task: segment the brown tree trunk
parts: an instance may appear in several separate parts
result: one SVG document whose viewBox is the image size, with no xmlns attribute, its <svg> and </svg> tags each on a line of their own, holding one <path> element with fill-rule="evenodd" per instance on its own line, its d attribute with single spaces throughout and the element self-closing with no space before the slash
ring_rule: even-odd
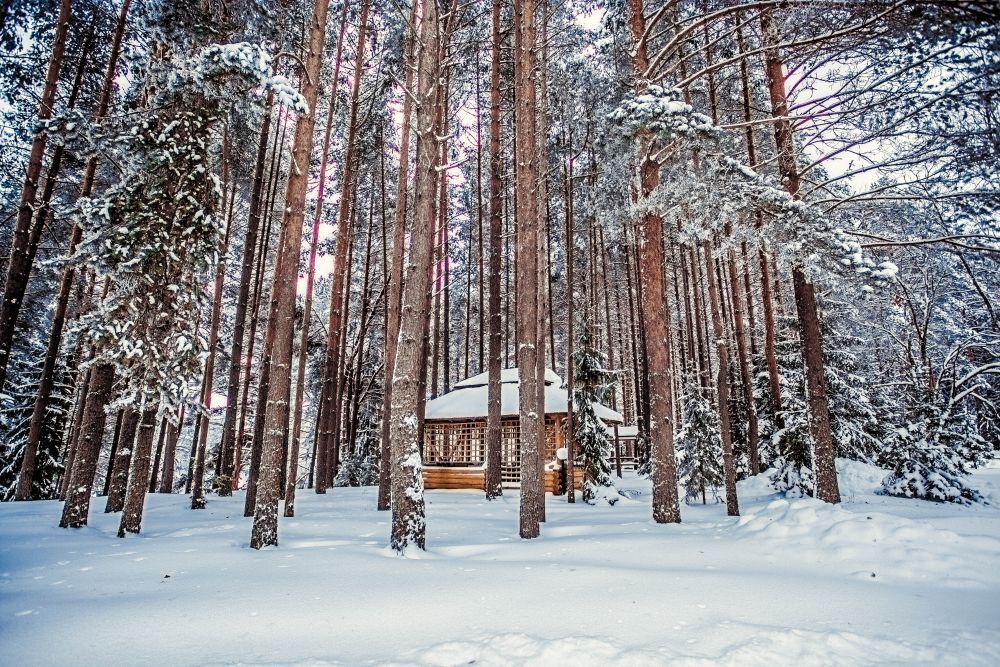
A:
<svg viewBox="0 0 1000 667">
<path fill-rule="evenodd" d="M 108 496 L 110 488 L 114 464 L 119 446 L 122 426 L 125 415 L 125 410 L 118 410 L 113 435 L 111 446 L 108 458 L 108 463 L 103 485 L 103 492 L 98 492 L 98 495 Z"/>
<path fill-rule="evenodd" d="M 319 243 L 319 232 L 323 214 L 328 162 L 333 120 L 336 114 L 339 76 L 342 59 L 344 37 L 347 23 L 347 11 L 349 4 L 345 2 L 343 7 L 337 45 L 336 55 L 320 162 L 316 207 L 313 222 L 307 273 L 303 316 L 297 361 L 295 398 L 289 460 L 289 473 L 286 480 L 285 491 L 284 517 L 294 517 L 298 453 L 300 449 L 301 429 L 304 406 L 305 375 L 308 358 L 308 348 L 312 311 L 316 261 Z"/>
<path fill-rule="evenodd" d="M 32 143 L 18 207 L 0 310 L 0 391 L 4 385 L 18 314 L 23 301 L 31 266 L 29 255 L 29 237 L 35 212 L 36 194 L 47 142 L 47 134 L 42 130 L 36 130 Z M 37 115 L 39 124 L 53 116 L 60 71 L 65 51 L 71 6 L 71 0 L 61 0 L 42 94 Z"/>
<path fill-rule="evenodd" d="M 115 374 L 112 366 L 100 363 L 89 375 L 89 384 L 79 436 L 73 451 L 73 461 L 70 470 L 64 506 L 59 527 L 81 527 L 87 525 L 92 490 L 106 422 L 105 407 L 111 399 L 111 393 Z"/>
<path fill-rule="evenodd" d="M 274 276 L 264 352 L 270 352 L 270 374 L 268 391 L 273 400 L 268 401 L 264 416 L 265 426 L 251 545 L 255 549 L 278 544 L 278 485 L 284 436 L 287 429 L 289 408 L 287 400 L 291 378 L 292 338 L 299 252 L 301 246 L 305 199 L 308 184 L 318 86 L 322 63 L 329 0 L 316 0 L 309 25 L 309 42 L 301 90 L 309 109 L 297 118 L 291 163 L 286 190 L 285 207 Z M 364 6 L 367 15 L 367 1 Z"/>
<path fill-rule="evenodd" d="M 437 196 L 440 124 L 439 110 L 443 52 L 446 47 L 442 35 L 443 24 L 438 14 L 436 1 L 424 2 L 420 28 L 416 127 L 418 143 L 411 249 L 403 292 L 399 334 L 392 383 L 392 399 L 390 413 L 391 501 L 392 510 L 391 547 L 401 554 L 410 546 L 425 549 L 426 532 L 419 431 L 420 375 L 425 364 L 424 343 L 428 327 L 427 299 L 430 288 L 433 235 L 437 218 Z"/>
<path fill-rule="evenodd" d="M 366 35 L 370 0 L 362 1 L 351 97 L 351 102 L 346 139 L 337 226 L 338 237 L 331 289 L 331 304 L 327 329 L 328 339 L 323 369 L 323 378 L 319 411 L 320 426 L 318 448 L 316 493 L 324 493 L 336 470 L 334 449 L 338 447 L 336 428 L 338 424 L 337 415 L 340 409 L 337 399 L 339 392 L 341 334 L 343 317 L 341 297 L 350 268 L 346 263 L 350 228 L 352 195 L 356 176 L 358 121 L 358 112 L 360 97 L 360 84 L 363 76 Z"/>
<path fill-rule="evenodd" d="M 166 440 L 166 435 L 168 419 L 164 416 L 160 421 L 158 432 L 157 443 L 150 470 L 148 489 L 148 493 L 155 493 L 157 488 L 158 478 L 158 473 L 161 463 Z"/>
<path fill-rule="evenodd" d="M 729 353 L 728 340 L 723 325 L 723 316 L 721 310 L 720 288 L 714 267 L 711 244 L 708 240 L 702 242 L 708 283 L 711 317 L 718 361 L 718 368 L 716 382 L 716 394 L 723 453 L 723 465 L 726 493 L 727 515 L 732 516 L 740 516 L 736 484 L 736 478 L 732 439 L 729 400 Z"/>
<path fill-rule="evenodd" d="M 251 192 L 247 230 L 245 238 L 240 280 L 234 316 L 233 338 L 229 363 L 227 403 L 220 446 L 221 456 L 219 495 L 228 497 L 232 493 L 236 476 L 235 465 L 237 440 L 237 411 L 240 398 L 241 374 L 244 362 L 244 341 L 248 301 L 252 284 L 261 218 L 264 187 L 264 172 L 267 161 L 267 150 L 272 114 L 273 94 L 269 94 L 260 133 Z"/>
<path fill-rule="evenodd" d="M 537 190 L 538 174 L 536 132 L 536 90 L 534 0 L 514 0 L 515 63 L 515 152 L 516 170 L 517 278 L 516 332 L 519 387 L 519 411 L 521 459 L 520 536 L 524 539 L 539 537 L 542 508 L 539 502 L 541 475 L 540 440 L 540 422 L 544 422 L 544 409 L 539 404 L 539 386 L 537 355 L 545 352 L 539 350 L 539 335 L 538 234 L 539 224 Z"/>
<path fill-rule="evenodd" d="M 792 266 L 793 288 L 800 331 L 801 352 L 805 369 L 809 416 L 809 426 L 814 445 L 814 467 L 816 482 L 815 497 L 830 503 L 840 503 L 840 498 L 826 389 L 825 367 L 822 352 L 821 327 L 818 305 L 813 284 L 808 279 L 801 263 Z M 772 10 L 768 8 L 761 12 L 761 24 L 765 54 L 765 66 L 774 122 L 778 169 L 786 189 L 794 198 L 798 199 L 800 182 L 791 125 L 789 121 L 783 62 L 777 47 L 780 40 L 773 22 Z"/>
<path fill-rule="evenodd" d="M 122 511 L 124 505 L 137 429 L 142 415 L 139 411 L 133 408 L 127 408 L 124 413 L 118 447 L 114 460 L 104 513 L 110 513 Z"/>
<path fill-rule="evenodd" d="M 676 466 L 673 439 L 673 411 L 671 403 L 671 374 L 669 344 L 669 312 L 666 307 L 663 279 L 663 223 L 660 214 L 653 209 L 642 214 L 639 231 L 639 243 L 641 256 L 640 277 L 644 294 L 641 303 L 647 338 L 650 392 L 650 428 L 653 493 L 653 518 L 657 523 L 680 522 Z M 648 66 L 643 0 L 629 0 L 628 7 L 630 29 L 633 41 L 633 68 L 636 78 L 636 89 L 641 92 L 649 84 L 642 77 Z M 647 134 L 639 137 L 639 202 L 649 197 L 659 183 L 659 166 L 652 157 L 653 138 Z"/>
<path fill-rule="evenodd" d="M 179 411 L 176 423 L 170 420 L 167 421 L 166 448 L 164 456 L 160 483 L 158 491 L 163 494 L 169 494 L 173 491 L 176 450 L 180 432 L 180 428 L 183 423 L 185 411 L 183 405 Z"/>
<path fill-rule="evenodd" d="M 377 504 L 379 512 L 390 510 L 391 479 L 390 450 L 390 410 L 392 403 L 392 384 L 400 325 L 403 270 L 405 251 L 409 161 L 410 127 L 412 112 L 412 94 L 416 64 L 414 58 L 416 36 L 413 31 L 416 24 L 418 3 L 414 0 L 410 18 L 410 29 L 407 34 L 404 67 L 406 71 L 403 96 L 402 121 L 400 135 L 399 160 L 394 217 L 393 246 L 387 301 L 387 319 L 385 341 L 385 382 L 382 411 L 379 480 L 379 490 Z"/>
<path fill-rule="evenodd" d="M 575 258 L 574 207 L 572 135 L 570 131 L 568 150 L 569 154 L 566 159 L 564 170 L 564 192 L 566 225 L 565 234 L 567 289 L 566 299 L 567 307 L 567 347 L 566 362 L 567 392 L 569 400 L 565 425 L 567 496 L 567 502 L 575 504 L 575 444 L 573 400 L 575 377 L 574 348 L 575 340 L 575 305 L 574 292 L 575 288 L 574 273 Z"/>
<path fill-rule="evenodd" d="M 489 136 L 490 146 L 489 215 L 489 296 L 488 379 L 488 394 L 486 442 L 486 498 L 492 500 L 502 496 L 501 467 L 502 463 L 501 414 L 501 293 L 502 213 L 502 201 L 501 121 L 500 117 L 501 109 L 501 60 L 501 0 L 492 0 L 491 17 L 492 30 L 491 45 L 490 121 Z"/>
<path fill-rule="evenodd" d="M 129 533 L 137 534 L 140 532 L 145 500 L 151 469 L 151 463 L 150 459 L 158 408 L 148 408 L 143 411 L 137 434 L 134 453 L 132 457 L 128 483 L 122 515 L 118 532 L 118 538 L 124 538 Z"/>
<path fill-rule="evenodd" d="M 55 370 L 75 274 L 75 266 L 69 265 L 63 271 L 56 297 L 51 330 L 30 423 L 28 441 L 19 477 L 15 499 L 25 500 L 30 494 L 30 487 L 45 415 L 53 387 Z M 98 120 L 107 113 L 114 85 L 114 79 L 131 0 L 124 0 L 119 15 L 95 115 Z M 91 194 L 96 170 L 96 157 L 91 157 L 87 163 L 79 197 L 86 197 Z M 70 234 L 68 255 L 72 255 L 81 236 L 81 230 L 74 224 Z M 2 390 L 4 372 L 0 372 L 0 390 Z M 0 362 L 5 368 L 6 360 Z"/>
</svg>

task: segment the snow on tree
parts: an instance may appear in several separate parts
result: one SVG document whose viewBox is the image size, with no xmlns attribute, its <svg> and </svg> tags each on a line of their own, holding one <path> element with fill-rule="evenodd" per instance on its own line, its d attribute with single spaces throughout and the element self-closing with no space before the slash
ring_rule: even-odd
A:
<svg viewBox="0 0 1000 667">
<path fill-rule="evenodd" d="M 610 460 L 612 441 L 606 426 L 596 415 L 594 405 L 603 402 L 614 381 L 614 375 L 604 368 L 600 352 L 594 347 L 589 327 L 583 325 L 579 341 L 579 347 L 574 354 L 574 384 L 573 403 L 574 417 L 573 421 L 575 450 L 583 458 L 584 477 L 583 500 L 591 505 L 604 501 L 612 506 L 617 502 L 619 495 L 612 480 Z"/>
<path fill-rule="evenodd" d="M 296 110 L 304 110 L 304 103 L 283 77 L 272 76 L 270 58 L 261 47 L 244 43 L 208 46 L 191 58 L 161 63 L 147 86 L 148 109 L 126 129 L 96 136 L 101 145 L 117 144 L 116 153 L 122 157 L 122 177 L 100 196 L 79 201 L 77 217 L 86 234 L 73 261 L 93 267 L 106 286 L 102 300 L 78 322 L 77 331 L 84 332 L 95 347 L 94 363 L 111 363 L 117 368 L 121 389 L 117 404 L 160 403 L 166 414 L 176 413 L 176 406 L 191 399 L 192 381 L 199 373 L 207 355 L 205 329 L 198 324 L 210 298 L 204 287 L 219 258 L 224 227 L 219 210 L 222 184 L 215 171 L 222 128 L 235 100 L 255 88 L 269 89 Z M 73 122 L 60 119 L 55 125 L 66 128 Z"/>
<path fill-rule="evenodd" d="M 711 402 L 704 397 L 696 387 L 690 387 L 685 401 L 682 426 L 675 439 L 681 457 L 679 469 L 680 482 L 685 490 L 685 498 L 688 503 L 696 502 L 700 499 L 704 505 L 710 496 L 714 502 L 722 502 L 718 490 L 724 483 L 724 477 L 722 459 L 723 453 L 718 414 Z"/>
</svg>

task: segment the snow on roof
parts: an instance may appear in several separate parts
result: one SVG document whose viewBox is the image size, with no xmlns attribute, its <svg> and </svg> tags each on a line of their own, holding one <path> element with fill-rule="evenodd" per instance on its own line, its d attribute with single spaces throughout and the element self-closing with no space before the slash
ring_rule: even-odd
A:
<svg viewBox="0 0 1000 667">
<path fill-rule="evenodd" d="M 457 383 L 451 392 L 427 401 L 425 419 L 455 419 L 483 417 L 487 416 L 487 401 L 488 395 L 487 372 Z M 561 379 L 550 369 L 546 369 L 545 378 L 545 414 L 568 413 L 569 397 Z M 501 416 L 517 416 L 519 412 L 519 390 L 517 368 L 501 370 Z M 602 404 L 595 404 L 595 414 L 604 421 L 621 423 L 625 420 L 620 413 Z"/>
<path fill-rule="evenodd" d="M 461 381 L 455 384 L 453 388 L 460 388 L 484 386 L 488 386 L 488 372 L 484 372 Z M 515 367 L 501 370 L 500 384 L 509 384 L 518 382 L 518 375 L 519 369 Z M 545 381 L 546 385 L 551 385 L 562 386 L 563 380 L 551 369 L 545 369 Z"/>
</svg>

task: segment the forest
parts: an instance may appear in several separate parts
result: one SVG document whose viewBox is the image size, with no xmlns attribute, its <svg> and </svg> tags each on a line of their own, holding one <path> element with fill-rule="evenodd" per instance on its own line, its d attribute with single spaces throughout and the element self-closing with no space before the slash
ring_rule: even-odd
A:
<svg viewBox="0 0 1000 667">
<path fill-rule="evenodd" d="M 0 501 L 0 564 L 27 577 L 31 552 L 58 555 L 95 531 L 168 562 L 177 532 L 217 531 L 212 558 L 268 558 L 351 525 L 334 543 L 407 558 L 465 558 L 480 537 L 510 542 L 500 558 L 540 564 L 551 541 L 579 532 L 627 545 L 644 531 L 671 531 L 634 545 L 650 557 L 676 537 L 698 554 L 710 524 L 743 541 L 765 517 L 794 533 L 808 514 L 814 544 L 874 530 L 890 541 L 857 570 L 894 569 L 938 582 L 968 567 L 983 591 L 999 592 L 1000 492 L 1000 5 L 984 0 L 0 0 L 0 261 L 5 279 L 0 307 Z M 347 662 L 403 656 L 419 664 L 546 664 L 568 644 L 512 654 L 510 635 L 492 635 L 471 649 L 341 655 Z M 578 649 L 583 664 L 659 664 L 688 654 L 652 652 L 638 635 L 611 653 Z M 804 652 L 800 664 L 862 664 L 876 655 L 907 663 L 914 658 L 860 643 L 831 663 Z M 964 640 L 969 664 L 1000 658 L 996 637 Z M 870 549 L 848 541 L 815 557 L 845 563 Z M 954 550 L 901 557 L 946 529 Z M 366 581 L 382 576 L 372 551 L 352 553 Z M 694 657 L 748 665 L 765 655 L 717 652 Z M 13 587 L 9 613 L 18 615 L 30 589 Z M 996 602 L 970 606 L 995 618 Z M 290 659 L 264 650 L 260 663 Z M 215 660 L 237 659 L 223 644 Z"/>
</svg>

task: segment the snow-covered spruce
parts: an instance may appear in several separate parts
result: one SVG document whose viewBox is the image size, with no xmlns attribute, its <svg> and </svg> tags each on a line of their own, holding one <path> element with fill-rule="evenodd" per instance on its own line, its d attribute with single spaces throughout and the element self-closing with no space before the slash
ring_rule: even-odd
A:
<svg viewBox="0 0 1000 667">
<path fill-rule="evenodd" d="M 685 400 L 682 426 L 675 440 L 675 444 L 680 454 L 679 474 L 687 502 L 700 502 L 704 505 L 710 499 L 714 502 L 721 502 L 718 490 L 724 483 L 722 460 L 723 453 L 718 414 L 711 403 L 695 387 L 691 387 Z"/>
<path fill-rule="evenodd" d="M 583 460 L 584 474 L 583 501 L 593 504 L 603 501 L 613 506 L 620 497 L 611 477 L 610 455 L 612 446 L 611 438 L 606 426 L 595 413 L 594 405 L 603 402 L 614 381 L 613 374 L 604 369 L 600 353 L 593 347 L 589 327 L 583 325 L 578 348 L 574 355 L 574 367 L 573 418 L 575 447 Z"/>
</svg>

